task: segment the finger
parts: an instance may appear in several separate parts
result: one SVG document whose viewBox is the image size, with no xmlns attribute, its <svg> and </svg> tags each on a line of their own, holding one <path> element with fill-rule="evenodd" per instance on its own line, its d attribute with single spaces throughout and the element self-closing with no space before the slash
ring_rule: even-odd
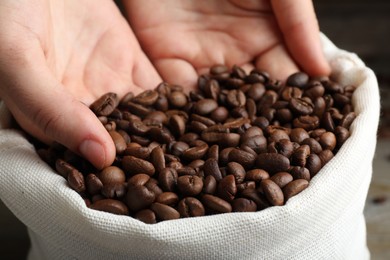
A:
<svg viewBox="0 0 390 260">
<path fill-rule="evenodd" d="M 163 79 L 165 81 L 171 84 L 177 84 L 183 86 L 186 90 L 190 90 L 195 88 L 197 83 L 197 79 L 198 75 L 197 72 L 191 64 L 183 60 L 179 59 L 161 59 L 153 61 L 157 70 Z"/>
<path fill-rule="evenodd" d="M 260 70 L 267 71 L 271 77 L 280 80 L 286 80 L 288 76 L 299 70 L 297 66 L 286 49 L 283 44 L 278 44 L 273 47 L 266 52 L 262 54 L 256 59 L 255 64 L 256 68 Z"/>
<path fill-rule="evenodd" d="M 156 70 L 148 59 L 145 54 L 142 54 L 139 61 L 136 62 L 134 66 L 132 76 L 133 74 L 133 80 L 136 86 L 138 86 L 142 89 L 151 89 L 155 88 L 158 84 L 162 82 L 162 79 Z"/>
<path fill-rule="evenodd" d="M 9 78 L 5 81 L 7 90 L 2 93 L 4 100 L 18 122 L 24 129 L 40 139 L 47 140 L 54 140 L 64 145 L 73 151 L 80 154 L 92 163 L 95 167 L 100 168 L 110 165 L 113 161 L 115 156 L 115 148 L 111 138 L 100 122 L 87 106 L 74 99 L 56 79 L 52 76 L 51 72 L 45 65 L 43 55 L 36 55 L 33 53 L 22 63 L 11 65 L 6 74 Z"/>
<path fill-rule="evenodd" d="M 305 71 L 312 76 L 327 75 L 330 73 L 330 68 L 328 63 L 323 54 L 320 41 L 318 20 L 317 21 L 312 1 L 308 0 L 272 0 L 271 3 L 279 26 L 283 34 L 287 46 L 292 56 L 302 68 Z"/>
</svg>

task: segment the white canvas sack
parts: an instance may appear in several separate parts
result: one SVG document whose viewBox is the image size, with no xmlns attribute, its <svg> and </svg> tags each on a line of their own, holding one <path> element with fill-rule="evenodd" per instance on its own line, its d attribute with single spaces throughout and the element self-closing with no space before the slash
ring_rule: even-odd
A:
<svg viewBox="0 0 390 260">
<path fill-rule="evenodd" d="M 322 35 L 323 48 L 333 70 L 333 77 L 343 84 L 352 84 L 358 86 L 353 96 L 354 109 L 358 116 L 351 127 L 351 136 L 335 156 L 312 180 L 308 188 L 288 201 L 285 206 L 273 207 L 254 213 L 233 213 L 202 217 L 167 221 L 152 225 L 145 224 L 130 217 L 110 214 L 89 209 L 79 195 L 67 186 L 66 180 L 57 174 L 37 156 L 33 147 L 20 132 L 9 128 L 9 115 L 3 104 L 0 111 L 0 198 L 13 213 L 27 226 L 32 245 L 28 259 L 94 259 L 268 259 L 333 259 L 369 259 L 369 252 L 366 245 L 366 232 L 363 211 L 372 173 L 372 162 L 376 141 L 376 134 L 379 117 L 379 96 L 378 85 L 374 73 L 355 55 L 339 49 Z"/>
</svg>

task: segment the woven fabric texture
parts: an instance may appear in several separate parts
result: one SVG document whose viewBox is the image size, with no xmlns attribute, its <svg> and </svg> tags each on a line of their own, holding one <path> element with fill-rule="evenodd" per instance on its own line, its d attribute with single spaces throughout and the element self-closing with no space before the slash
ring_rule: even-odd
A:
<svg viewBox="0 0 390 260">
<path fill-rule="evenodd" d="M 353 96 L 353 105 L 358 116 L 351 127 L 351 136 L 335 156 L 312 180 L 308 188 L 288 201 L 285 206 L 273 207 L 254 213 L 232 213 L 162 222 L 154 225 L 148 225 L 130 217 L 120 216 L 88 209 L 80 196 L 68 187 L 66 181 L 38 157 L 33 147 L 20 132 L 9 128 L 9 115 L 5 106 L 0 103 L 0 197 L 7 206 L 28 228 L 32 244 L 28 259 L 116 259 L 300 259 L 370 259 L 366 244 L 366 234 L 363 210 L 372 174 L 372 162 L 376 141 L 376 134 L 379 118 L 379 92 L 375 75 L 356 55 L 337 48 L 322 34 L 323 48 L 333 70 L 333 77 L 343 84 L 352 84 L 358 86 Z"/>
</svg>

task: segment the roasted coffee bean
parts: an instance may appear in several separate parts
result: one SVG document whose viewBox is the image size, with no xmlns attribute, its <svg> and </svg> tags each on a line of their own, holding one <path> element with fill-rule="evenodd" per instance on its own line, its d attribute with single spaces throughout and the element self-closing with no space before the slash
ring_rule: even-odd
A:
<svg viewBox="0 0 390 260">
<path fill-rule="evenodd" d="M 180 218 L 180 214 L 178 211 L 171 207 L 167 205 L 155 202 L 156 203 L 151 204 L 150 208 L 156 215 L 157 219 L 162 220 L 171 220 Z"/>
<path fill-rule="evenodd" d="M 295 179 L 304 179 L 308 181 L 310 181 L 311 177 L 310 172 L 306 167 L 296 166 L 292 166 L 294 167 L 291 167 L 290 173 L 293 177 Z"/>
<path fill-rule="evenodd" d="M 270 177 L 268 172 L 264 171 L 266 170 L 258 169 L 253 169 L 249 171 L 245 174 L 245 180 L 249 181 L 253 181 L 257 183 L 260 183 L 262 180 L 267 179 Z"/>
<path fill-rule="evenodd" d="M 163 168 L 160 172 L 158 176 L 158 180 L 161 187 L 164 191 L 168 191 L 173 192 L 175 191 L 178 179 L 178 175 L 175 169 L 171 168 Z"/>
<path fill-rule="evenodd" d="M 203 195 L 201 200 L 204 206 L 205 206 L 216 212 L 223 213 L 227 213 L 232 212 L 232 208 L 231 204 L 224 200 L 216 196 L 210 195 L 211 194 L 206 194 L 204 195 Z"/>
<path fill-rule="evenodd" d="M 213 126 L 216 124 L 213 120 L 207 117 L 198 115 L 199 114 L 191 114 L 191 120 L 200 122 L 208 127 Z"/>
<path fill-rule="evenodd" d="M 149 114 L 151 110 L 148 108 L 142 105 L 135 103 L 131 101 L 129 101 L 124 105 L 127 110 L 131 113 L 140 117 L 144 117 L 148 114 Z"/>
<path fill-rule="evenodd" d="M 111 114 L 118 105 L 119 104 L 119 100 L 117 94 L 113 93 L 108 93 L 102 96 L 90 105 L 90 109 L 98 116 L 107 116 Z"/>
<path fill-rule="evenodd" d="M 293 181 L 293 176 L 287 172 L 279 172 L 270 177 L 270 178 L 273 182 L 277 184 L 281 189 L 286 186 L 286 185 L 292 181 Z"/>
<path fill-rule="evenodd" d="M 246 173 L 244 167 L 240 164 L 236 162 L 229 162 L 226 168 L 227 174 L 232 175 L 234 176 L 236 184 L 240 184 L 241 183 L 245 180 L 246 176 Z"/>
<path fill-rule="evenodd" d="M 67 179 L 69 174 L 73 171 L 77 171 L 77 169 L 67 162 L 61 159 L 57 159 L 55 162 L 55 168 L 58 173 L 63 177 Z"/>
<path fill-rule="evenodd" d="M 151 149 L 150 148 L 152 143 L 147 147 L 139 146 L 139 147 L 131 145 L 130 147 L 128 144 L 128 146 L 123 154 L 126 155 L 130 155 L 140 159 L 148 159 L 151 153 Z"/>
<path fill-rule="evenodd" d="M 228 175 L 226 176 L 220 180 L 217 186 L 217 193 L 219 197 L 227 201 L 231 201 L 234 199 L 237 192 L 237 189 L 234 175 Z"/>
<path fill-rule="evenodd" d="M 218 182 L 222 179 L 222 175 L 219 167 L 218 162 L 215 158 L 210 158 L 205 161 L 203 168 L 204 173 L 206 177 L 210 175 L 214 177 Z"/>
<path fill-rule="evenodd" d="M 237 193 L 240 193 L 247 189 L 255 189 L 256 187 L 256 183 L 253 181 L 246 181 L 239 184 L 236 184 L 237 189 Z"/>
<path fill-rule="evenodd" d="M 232 208 L 233 212 L 254 212 L 257 210 L 257 206 L 255 202 L 249 199 L 243 198 L 237 198 L 232 201 Z"/>
<path fill-rule="evenodd" d="M 290 134 L 290 139 L 292 142 L 296 142 L 300 144 L 302 141 L 310 137 L 309 136 L 309 135 L 305 129 L 301 128 L 292 128 Z"/>
<path fill-rule="evenodd" d="M 229 72 L 229 68 L 228 67 L 224 65 L 218 64 L 219 65 L 215 65 L 210 68 L 210 74 L 213 75 L 217 75 Z"/>
<path fill-rule="evenodd" d="M 281 140 L 275 143 L 270 143 L 269 147 L 268 148 L 268 152 L 271 152 L 274 148 L 274 152 L 277 153 L 278 153 L 288 158 L 290 158 L 294 150 L 294 143 L 286 139 L 281 139 Z"/>
<path fill-rule="evenodd" d="M 245 198 L 247 198 L 254 201 L 256 203 L 257 207 L 258 210 L 262 210 L 271 206 L 271 205 L 265 197 L 265 196 L 259 193 L 254 189 L 246 189 L 241 192 L 241 196 Z"/>
<path fill-rule="evenodd" d="M 223 106 L 219 106 L 211 112 L 210 118 L 216 122 L 218 123 L 222 123 L 227 119 L 229 115 L 229 111 L 224 107 Z"/>
<path fill-rule="evenodd" d="M 350 135 L 349 130 L 341 126 L 337 126 L 334 132 L 334 133 L 336 137 L 337 142 L 337 147 L 341 147 L 349 137 Z"/>
<path fill-rule="evenodd" d="M 197 199 L 193 197 L 187 197 L 183 199 L 178 203 L 178 211 L 180 214 L 180 216 L 185 218 L 188 217 L 193 217 L 204 216 L 205 214 L 205 210 L 203 204 Z"/>
<path fill-rule="evenodd" d="M 187 143 L 179 141 L 177 142 L 172 143 L 172 147 L 169 149 L 171 153 L 172 154 L 178 157 L 182 156 L 183 152 L 190 148 L 190 147 Z"/>
<path fill-rule="evenodd" d="M 107 198 L 113 199 L 114 198 L 119 198 L 119 199 L 124 197 L 126 193 L 125 183 L 117 183 L 119 184 L 114 184 L 104 185 L 101 191 L 101 194 Z"/>
<path fill-rule="evenodd" d="M 67 180 L 70 187 L 77 192 L 80 193 L 84 192 L 86 189 L 84 176 L 79 171 L 75 170 L 68 173 Z"/>
<path fill-rule="evenodd" d="M 155 108 L 161 111 L 167 111 L 169 108 L 169 103 L 167 97 L 165 95 L 159 94 L 158 98 L 154 105 Z"/>
<path fill-rule="evenodd" d="M 119 184 L 124 183 L 126 178 L 125 175 L 124 171 L 120 168 L 116 166 L 108 166 L 98 173 L 97 172 L 97 176 L 99 179 L 103 184 L 104 185 L 115 184 Z"/>
<path fill-rule="evenodd" d="M 148 133 L 152 139 L 158 142 L 167 144 L 175 140 L 174 139 L 174 138 L 170 132 L 167 128 L 151 128 L 148 132 Z"/>
<path fill-rule="evenodd" d="M 302 90 L 297 87 L 286 86 L 282 91 L 281 94 L 281 98 L 286 101 L 290 101 L 293 98 L 301 98 L 302 96 Z"/>
<path fill-rule="evenodd" d="M 218 104 L 214 99 L 210 99 L 204 98 L 206 99 L 199 100 L 199 101 L 195 103 L 193 108 L 194 112 L 200 115 L 205 115 L 209 114 L 215 110 L 218 106 Z"/>
<path fill-rule="evenodd" d="M 283 193 L 284 195 L 285 201 L 287 201 L 292 197 L 296 195 L 308 187 L 309 183 L 307 180 L 303 179 L 299 179 L 295 180 L 286 185 L 283 189 Z"/>
<path fill-rule="evenodd" d="M 182 168 L 183 166 L 183 164 L 179 161 L 172 161 L 168 163 L 167 166 L 169 168 L 175 169 L 176 171 Z"/>
<path fill-rule="evenodd" d="M 210 175 L 209 175 L 204 178 L 203 193 L 210 194 L 214 194 L 216 190 L 217 186 L 217 181 L 214 176 Z"/>
<path fill-rule="evenodd" d="M 331 112 L 325 112 L 321 120 L 321 125 L 328 131 L 334 131 L 335 125 L 334 121 L 330 113 Z"/>
<path fill-rule="evenodd" d="M 182 92 L 178 91 L 174 91 L 167 95 L 167 97 L 169 102 L 173 107 L 180 108 L 184 107 L 187 103 L 187 99 L 186 95 Z"/>
<path fill-rule="evenodd" d="M 273 130 L 268 139 L 268 142 L 279 142 L 281 140 L 290 140 L 289 133 L 288 135 L 287 131 L 283 130 L 275 129 L 277 130 Z"/>
<path fill-rule="evenodd" d="M 306 96 L 310 98 L 311 100 L 315 100 L 316 98 L 321 97 L 323 96 L 325 92 L 325 88 L 322 86 L 321 82 L 317 81 L 313 82 L 311 82 L 307 87 L 304 92 L 304 96 Z"/>
<path fill-rule="evenodd" d="M 290 166 L 290 162 L 288 158 L 280 154 L 272 153 L 261 153 L 263 154 L 259 154 L 256 160 L 256 164 L 259 168 L 264 170 L 270 173 L 275 173 L 288 170 Z"/>
<path fill-rule="evenodd" d="M 250 169 L 254 164 L 256 160 L 256 156 L 250 153 L 240 149 L 236 149 L 235 147 L 229 154 L 229 161 L 231 161 L 236 162 L 240 164 L 246 169 Z"/>
<path fill-rule="evenodd" d="M 252 136 L 245 139 L 244 140 L 241 136 L 241 149 L 243 145 L 244 146 L 247 146 L 254 150 L 257 153 L 267 152 L 267 140 L 264 136 L 260 135 L 256 135 L 258 136 Z"/>
<path fill-rule="evenodd" d="M 222 146 L 227 147 L 237 147 L 240 141 L 240 135 L 236 133 L 227 133 L 209 132 L 205 132 L 201 134 L 201 138 L 205 141 L 209 143 L 216 143 Z"/>
<path fill-rule="evenodd" d="M 132 101 L 136 103 L 140 104 L 144 106 L 151 106 L 157 101 L 158 97 L 158 92 L 154 90 L 146 90 L 144 91 L 133 98 Z"/>
<path fill-rule="evenodd" d="M 322 163 L 322 167 L 330 161 L 334 156 L 334 155 L 331 150 L 326 149 L 326 150 L 321 151 L 318 155 Z"/>
<path fill-rule="evenodd" d="M 220 87 L 218 81 L 211 79 L 212 80 L 207 80 L 207 82 L 205 83 L 201 83 L 204 85 L 203 90 L 204 94 L 206 98 L 210 98 L 216 100 L 218 99 L 218 96 L 220 92 Z M 201 90 L 203 89 L 201 88 L 200 88 Z M 200 77 L 199 80 L 201 79 Z"/>
<path fill-rule="evenodd" d="M 129 92 L 125 94 L 120 101 L 119 104 L 120 105 L 127 103 L 127 102 L 132 100 L 134 98 L 134 94 L 133 92 Z"/>
<path fill-rule="evenodd" d="M 314 106 L 313 111 L 313 115 L 318 116 L 316 117 L 321 118 L 325 112 L 326 106 L 326 104 L 324 99 L 321 95 L 321 97 L 316 98 L 313 103 Z"/>
<path fill-rule="evenodd" d="M 293 127 L 296 128 L 302 128 L 306 130 L 307 131 L 312 130 L 318 128 L 320 122 L 318 117 L 316 116 L 311 116 L 305 115 L 307 116 L 299 116 L 299 117 L 294 119 L 293 122 Z"/>
<path fill-rule="evenodd" d="M 169 120 L 169 124 L 170 128 L 174 135 L 179 136 L 183 135 L 185 133 L 186 127 L 184 119 L 181 116 L 177 115 L 172 115 Z"/>
<path fill-rule="evenodd" d="M 157 146 L 151 151 L 150 156 L 150 161 L 153 165 L 155 169 L 158 173 L 162 171 L 165 167 L 165 160 L 164 153 L 161 147 L 159 146 Z"/>
<path fill-rule="evenodd" d="M 306 74 L 302 72 L 296 72 L 288 77 L 286 83 L 287 86 L 295 86 L 300 88 L 304 88 L 309 81 L 309 76 Z"/>
<path fill-rule="evenodd" d="M 176 170 L 178 174 L 178 176 L 189 175 L 196 175 L 197 173 L 195 169 L 191 167 L 187 166 L 183 166 L 183 167 L 176 169 Z"/>
<path fill-rule="evenodd" d="M 150 180 L 150 176 L 146 174 L 140 173 L 142 174 L 137 174 L 128 179 L 128 187 L 130 188 L 132 186 L 143 186 Z"/>
<path fill-rule="evenodd" d="M 139 173 L 143 173 L 147 174 L 151 176 L 155 173 L 155 168 L 152 163 L 149 162 L 145 160 L 137 158 L 133 156 L 124 156 L 122 160 L 122 166 L 124 170 L 127 174 L 134 175 Z"/>
<path fill-rule="evenodd" d="M 250 123 L 250 120 L 247 118 L 236 118 L 238 119 L 233 119 L 224 123 L 223 126 L 230 129 L 230 130 L 237 129 L 238 129 L 244 125 Z"/>
<path fill-rule="evenodd" d="M 183 175 L 185 176 L 180 176 L 177 180 L 177 186 L 180 192 L 185 196 L 193 196 L 197 195 L 202 191 L 203 187 L 203 180 L 199 177 L 195 175 Z"/>
<path fill-rule="evenodd" d="M 196 133 L 190 132 L 188 133 L 187 133 L 181 136 L 178 140 L 179 141 L 181 141 L 187 143 L 191 143 L 191 142 L 196 140 L 199 139 L 199 135 Z"/>
<path fill-rule="evenodd" d="M 301 145 L 308 145 L 310 148 L 311 153 L 317 154 L 321 152 L 322 150 L 322 148 L 319 142 L 312 138 L 307 138 L 301 142 Z"/>
<path fill-rule="evenodd" d="M 284 203 L 284 197 L 283 192 L 279 186 L 274 182 L 270 179 L 265 179 L 267 180 L 263 180 L 260 184 L 263 191 L 267 199 L 272 205 L 277 206 L 282 206 Z"/>
<path fill-rule="evenodd" d="M 187 166 L 193 168 L 193 169 L 197 169 L 202 168 L 205 162 L 204 160 L 198 159 L 196 160 L 195 160 L 189 163 Z"/>
<path fill-rule="evenodd" d="M 101 190 L 103 186 L 103 184 L 101 181 L 95 174 L 91 173 L 87 175 L 85 179 L 86 188 L 89 194 L 94 195 L 98 194 Z"/>
<path fill-rule="evenodd" d="M 219 159 L 219 146 L 217 145 L 211 145 L 213 146 L 209 147 L 207 154 L 207 158 L 214 158 L 217 162 Z"/>
<path fill-rule="evenodd" d="M 298 115 L 310 115 L 314 110 L 314 105 L 306 100 L 302 98 L 291 98 L 289 102 L 289 108 L 290 108 L 292 112 L 296 113 Z"/>
<path fill-rule="evenodd" d="M 164 192 L 160 194 L 156 197 L 156 202 L 170 206 L 174 207 L 179 201 L 179 198 L 177 194 L 172 192 Z"/>
<path fill-rule="evenodd" d="M 306 159 L 306 163 L 305 167 L 309 170 L 311 177 L 311 178 L 315 176 L 320 170 L 322 166 L 322 163 L 320 157 L 316 154 L 310 154 L 308 158 Z"/>
<path fill-rule="evenodd" d="M 240 107 L 245 106 L 246 102 L 246 97 L 244 93 L 240 90 L 234 89 L 230 91 L 229 90 L 227 97 L 227 103 L 232 107 Z"/>
<path fill-rule="evenodd" d="M 118 215 L 128 215 L 129 213 L 127 206 L 122 202 L 118 200 L 110 199 L 103 199 L 98 201 L 97 201 L 90 205 L 90 208 L 96 210 L 112 213 Z"/>
<path fill-rule="evenodd" d="M 306 165 L 306 160 L 310 154 L 310 147 L 307 145 L 301 145 L 299 148 L 294 151 L 291 157 L 291 162 L 293 165 L 302 166 L 302 167 Z"/>
<path fill-rule="evenodd" d="M 254 126 L 258 126 L 260 128 L 264 131 L 269 125 L 269 121 L 265 117 L 259 116 L 261 117 L 257 117 L 254 121 L 253 119 L 253 124 Z"/>
<path fill-rule="evenodd" d="M 153 224 L 157 223 L 156 216 L 154 212 L 152 210 L 148 209 L 144 209 L 137 212 L 133 217 L 147 224 Z"/>
<path fill-rule="evenodd" d="M 356 118 L 356 114 L 353 112 L 349 112 L 348 114 L 344 115 L 340 122 L 340 126 L 345 128 L 348 129 L 352 123 L 355 118 Z"/>
<path fill-rule="evenodd" d="M 150 191 L 154 193 L 156 197 L 157 197 L 164 192 L 163 191 L 159 186 L 158 180 L 154 178 L 150 178 L 145 184 L 144 186 Z"/>
<path fill-rule="evenodd" d="M 191 161 L 194 160 L 203 158 L 203 156 L 207 153 L 208 149 L 209 148 L 207 144 L 203 144 L 198 146 L 192 147 L 188 149 L 183 152 L 183 158 L 184 158 Z"/>
<path fill-rule="evenodd" d="M 330 132 L 325 132 L 327 133 L 322 134 L 319 140 L 319 142 L 324 150 L 328 149 L 329 150 L 333 151 L 333 150 L 336 146 L 336 137 L 334 133 Z"/>
<path fill-rule="evenodd" d="M 144 186 L 137 185 L 135 186 L 129 186 L 128 189 L 125 200 L 128 207 L 131 211 L 138 211 L 145 208 L 149 207 L 155 200 L 156 197 L 154 193 Z"/>
</svg>

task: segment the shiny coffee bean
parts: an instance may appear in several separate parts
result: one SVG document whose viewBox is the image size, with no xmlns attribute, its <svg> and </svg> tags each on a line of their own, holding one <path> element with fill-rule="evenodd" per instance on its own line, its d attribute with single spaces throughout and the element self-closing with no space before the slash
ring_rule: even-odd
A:
<svg viewBox="0 0 390 260">
<path fill-rule="evenodd" d="M 129 186 L 128 189 L 125 200 L 127 205 L 130 210 L 135 212 L 148 207 L 154 202 L 156 197 L 154 193 L 144 186 L 136 185 L 138 186 Z"/>
<path fill-rule="evenodd" d="M 165 168 L 165 164 L 166 164 L 163 150 L 162 149 L 160 146 L 157 146 L 151 151 L 150 156 L 150 161 L 153 165 L 156 171 L 159 173 Z"/>
<path fill-rule="evenodd" d="M 295 180 L 286 185 L 283 189 L 283 193 L 284 195 L 285 201 L 287 201 L 292 197 L 298 194 L 302 191 L 308 187 L 309 183 L 307 180 L 303 179 L 298 179 L 296 180 Z"/>
<path fill-rule="evenodd" d="M 156 197 L 156 202 L 170 206 L 174 207 L 179 201 L 179 198 L 177 194 L 172 192 L 164 192 L 160 194 Z"/>
<path fill-rule="evenodd" d="M 249 199 L 243 198 L 237 198 L 232 201 L 232 208 L 233 212 L 253 212 L 257 211 L 257 206 L 255 202 Z"/>
<path fill-rule="evenodd" d="M 117 200 L 111 199 L 103 199 L 95 202 L 90 205 L 90 208 L 96 210 L 112 213 L 118 215 L 128 215 L 129 213 L 127 206 L 122 202 Z"/>
<path fill-rule="evenodd" d="M 122 166 L 125 172 L 132 175 L 140 173 L 144 173 L 152 176 L 155 172 L 155 168 L 152 163 L 149 162 L 145 160 L 137 158 L 133 156 L 124 156 L 122 162 Z"/>
<path fill-rule="evenodd" d="M 164 191 L 168 191 L 173 192 L 175 191 L 178 180 L 178 175 L 175 169 L 171 168 L 163 168 L 160 172 L 158 176 L 158 180 L 161 187 Z"/>
<path fill-rule="evenodd" d="M 70 187 L 77 192 L 80 193 L 84 192 L 86 189 L 84 176 L 79 171 L 75 170 L 69 173 L 67 177 L 67 180 Z"/>
<path fill-rule="evenodd" d="M 277 206 L 282 206 L 284 203 L 284 197 L 283 192 L 279 186 L 274 182 L 270 179 L 265 179 L 267 180 L 263 180 L 260 185 L 267 199 L 272 205 Z"/>
<path fill-rule="evenodd" d="M 188 217 L 193 217 L 204 216 L 205 214 L 205 210 L 203 204 L 197 199 L 193 197 L 186 197 L 181 200 L 178 204 L 178 205 L 177 209 L 180 214 L 180 216 L 185 218 Z"/>
<path fill-rule="evenodd" d="M 233 175 L 235 179 L 235 183 L 238 184 L 242 183 L 246 178 L 246 172 L 242 164 L 235 162 L 229 162 L 226 168 L 227 174 L 232 175 Z"/>
<path fill-rule="evenodd" d="M 156 216 L 154 212 L 152 210 L 148 209 L 144 209 L 137 212 L 133 217 L 147 224 L 153 224 L 157 223 Z"/>
<path fill-rule="evenodd" d="M 237 189 L 234 175 L 228 175 L 221 179 L 217 186 L 217 193 L 219 197 L 227 201 L 231 201 L 234 199 L 237 192 Z"/>
<path fill-rule="evenodd" d="M 218 197 L 212 195 L 206 194 L 204 195 L 203 195 L 201 200 L 204 206 L 205 206 L 216 212 L 223 213 L 227 213 L 232 212 L 232 208 L 231 204 L 224 200 Z"/>
<path fill-rule="evenodd" d="M 156 202 L 152 204 L 151 204 L 150 208 L 156 215 L 157 219 L 162 220 L 171 220 L 180 218 L 180 214 L 178 211 L 171 207 L 167 205 Z"/>
<path fill-rule="evenodd" d="M 289 183 L 292 181 L 293 181 L 293 177 L 290 173 L 286 172 L 281 172 L 274 174 L 270 179 L 275 183 L 282 189 L 284 187 Z"/>
<path fill-rule="evenodd" d="M 203 180 L 199 177 L 195 175 L 186 175 L 178 177 L 177 184 L 177 186 L 180 192 L 185 196 L 195 196 L 199 194 L 202 191 L 203 187 Z"/>
<path fill-rule="evenodd" d="M 86 188 L 89 193 L 89 194 L 94 195 L 98 194 L 101 190 L 103 188 L 103 184 L 101 181 L 95 174 L 91 173 L 92 174 L 88 174 L 85 179 Z"/>
<path fill-rule="evenodd" d="M 290 166 L 290 162 L 288 158 L 280 154 L 272 153 L 261 153 L 263 154 L 259 154 L 256 160 L 256 166 L 270 173 L 275 173 L 288 170 Z"/>
<path fill-rule="evenodd" d="M 113 93 L 108 93 L 102 96 L 90 105 L 90 109 L 98 116 L 107 116 L 111 114 L 118 105 L 119 104 L 119 100 L 117 94 Z"/>
</svg>

